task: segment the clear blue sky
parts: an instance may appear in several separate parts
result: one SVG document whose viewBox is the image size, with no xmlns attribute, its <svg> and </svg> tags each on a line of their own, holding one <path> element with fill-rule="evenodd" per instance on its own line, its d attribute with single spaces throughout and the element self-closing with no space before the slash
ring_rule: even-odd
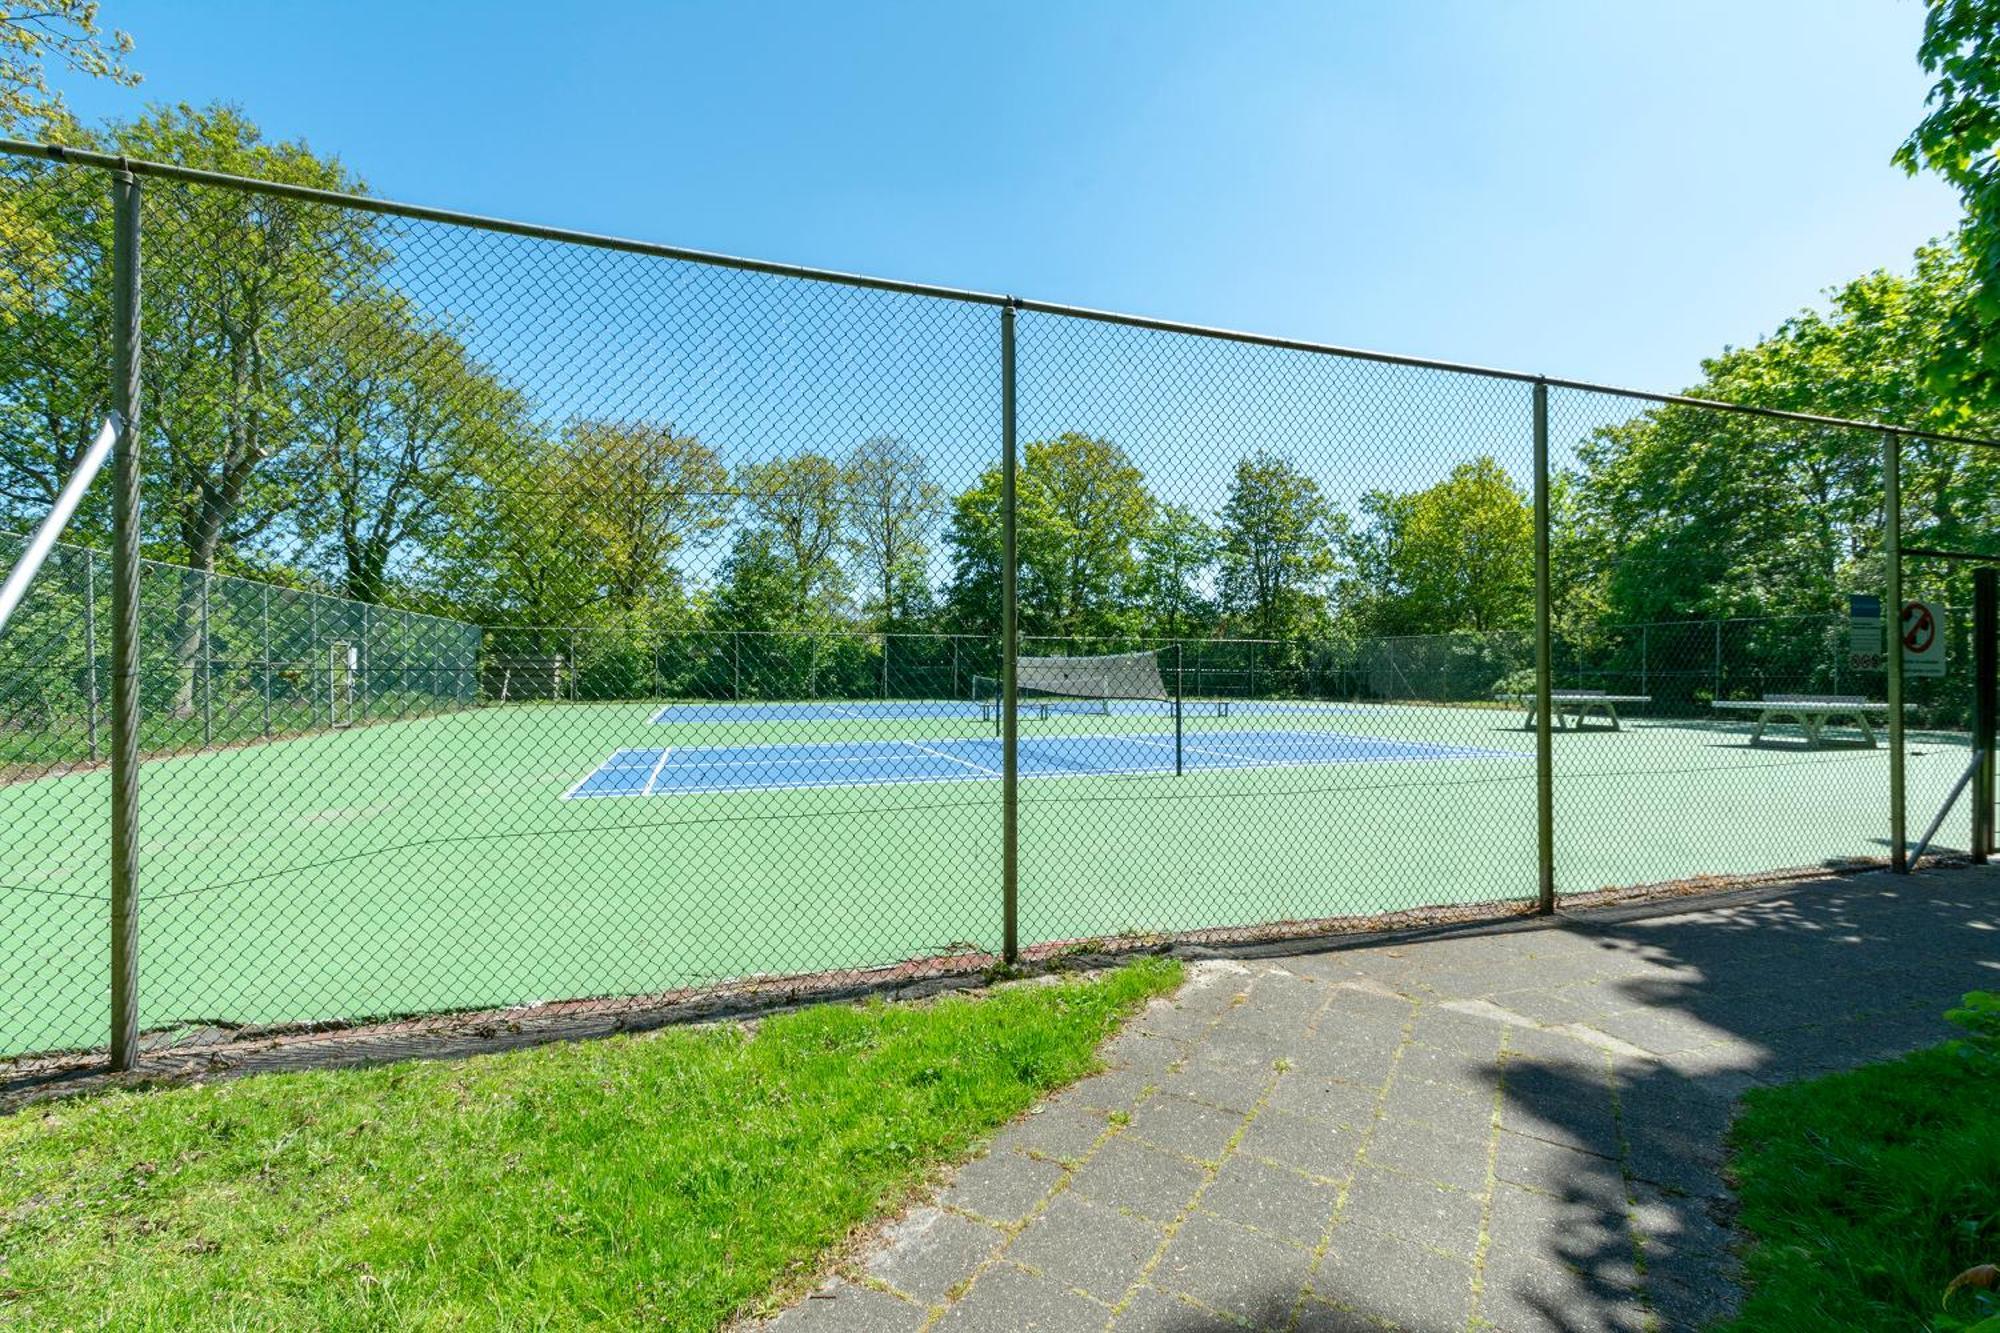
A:
<svg viewBox="0 0 2000 1333">
<path fill-rule="evenodd" d="M 340 155 L 387 196 L 731 252 L 1652 388 L 1684 387 L 1704 354 L 1753 339 L 1834 282 L 1885 265 L 1954 224 L 1955 199 L 1931 180 L 1909 181 L 1887 159 L 1919 114 L 1926 83 L 1913 58 L 1923 11 L 1913 0 L 1673 0 L 1672 4 L 1483 2 L 1263 4 L 718 4 L 201 0 L 106 0 L 105 19 L 134 33 L 141 89 L 65 86 L 84 115 L 129 114 L 147 100 L 236 101 L 271 132 Z"/>
</svg>

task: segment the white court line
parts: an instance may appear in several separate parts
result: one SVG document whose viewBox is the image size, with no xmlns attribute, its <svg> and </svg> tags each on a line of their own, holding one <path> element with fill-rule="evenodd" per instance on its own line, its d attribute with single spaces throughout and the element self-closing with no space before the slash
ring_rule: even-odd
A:
<svg viewBox="0 0 2000 1333">
<path fill-rule="evenodd" d="M 630 753 L 643 747 L 622 747 L 611 755 L 565 791 L 561 799 L 577 799 L 576 793 L 596 777 L 614 767 L 614 762 L 619 754 Z"/>
<path fill-rule="evenodd" d="M 917 742 L 904 740 L 899 743 L 927 754 L 944 759 L 992 776 L 1002 776 L 1001 771 L 960 758 Z"/>
<path fill-rule="evenodd" d="M 1237 761 L 1247 766 L 1259 766 L 1256 758 L 1251 755 L 1245 755 L 1184 743 L 1181 748 L 1184 752 L 1211 755 Z M 1172 744 L 1141 737 L 1134 737 L 1139 743 L 1151 745 L 1170 751 L 1175 748 Z"/>
<path fill-rule="evenodd" d="M 661 749 L 660 756 L 650 771 L 640 795 L 652 795 L 653 787 L 661 771 L 664 767 L 673 747 L 667 746 Z"/>
<path fill-rule="evenodd" d="M 702 770 L 735 767 L 762 767 L 777 763 L 786 763 L 787 759 L 770 757 L 755 759 L 702 761 L 689 759 L 688 755 L 711 749 L 723 751 L 761 748 L 752 746 L 738 747 L 716 747 L 682 746 L 684 767 Z M 841 754 L 818 756 L 797 756 L 789 761 L 799 765 L 844 764 L 878 762 L 890 751 L 862 754 Z M 885 746 L 903 742 L 878 742 Z"/>
</svg>

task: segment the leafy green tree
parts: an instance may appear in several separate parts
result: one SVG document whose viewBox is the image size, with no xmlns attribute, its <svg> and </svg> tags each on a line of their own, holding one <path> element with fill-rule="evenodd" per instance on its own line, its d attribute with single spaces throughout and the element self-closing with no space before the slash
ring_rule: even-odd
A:
<svg viewBox="0 0 2000 1333">
<path fill-rule="evenodd" d="M 810 452 L 743 466 L 737 471 L 737 485 L 754 522 L 771 533 L 775 549 L 791 570 L 792 592 L 798 618 L 831 615 L 839 606 L 844 592 L 842 571 L 835 557 L 845 530 L 845 502 L 849 478 L 844 468 L 822 454 Z"/>
<path fill-rule="evenodd" d="M 1528 499 L 1493 458 L 1483 457 L 1454 467 L 1444 481 L 1411 493 L 1371 492 L 1360 505 L 1370 523 L 1349 542 L 1355 569 L 1354 603 L 1374 634 L 1399 635 L 1487 631 L 1526 624 L 1533 612 L 1533 514 Z"/>
<path fill-rule="evenodd" d="M 683 623 L 692 615 L 676 557 L 712 542 L 729 518 L 726 471 L 707 444 L 666 424 L 592 420 L 572 422 L 557 439 L 531 431 L 517 418 L 501 418 L 481 436 L 481 446 L 465 455 L 466 481 L 441 501 L 431 581 L 444 603 L 484 621 L 521 626 L 586 626 L 620 628 L 638 636 Z"/>
<path fill-rule="evenodd" d="M 61 121 L 66 114 L 61 95 L 48 87 L 46 65 L 53 60 L 72 72 L 130 87 L 141 81 L 124 63 L 134 48 L 130 35 L 117 29 L 106 34 L 99 24 L 97 0 L 11 0 L 0 12 L 0 131 L 10 134 L 46 128 L 51 121 Z"/>
<path fill-rule="evenodd" d="M 1123 633 L 1130 629 L 1137 544 L 1150 525 L 1154 504 L 1141 472 L 1116 443 L 1067 432 L 1052 440 L 1028 443 L 1017 480 L 1019 591 L 1022 633 L 1039 636 L 1086 636 Z M 950 601 L 954 623 L 967 632 L 990 632 L 1000 624 L 1001 477 L 991 468 L 972 489 L 957 498 L 947 539 L 955 559 Z"/>
<path fill-rule="evenodd" d="M 789 558 L 780 551 L 778 534 L 769 528 L 744 528 L 737 533 L 720 570 L 710 622 L 722 629 L 765 632 L 798 628 L 800 606 L 796 599 L 796 572 Z"/>
<path fill-rule="evenodd" d="M 669 424 L 589 420 L 574 422 L 563 434 L 565 470 L 559 481 L 570 539 L 570 560 L 591 572 L 597 603 L 616 618 L 647 610 L 657 617 L 678 610 L 684 598 L 675 558 L 686 549 L 704 547 L 728 521 L 727 471 L 714 450 L 695 436 L 679 433 Z"/>
<path fill-rule="evenodd" d="M 198 652 L 203 575 L 221 567 L 256 568 L 280 556 L 274 534 L 296 507 L 312 464 L 298 402 L 302 373 L 322 351 L 344 295 L 369 288 L 387 261 L 380 219 L 352 210 L 190 185 L 152 181 L 142 193 L 142 223 L 150 248 L 141 336 L 146 379 L 144 537 L 150 552 L 193 568 L 182 587 L 174 637 L 183 664 Z M 101 178 L 49 170 L 9 197 L 16 216 L 31 215 L 59 243 L 56 263 L 15 269 L 19 296 L 5 325 L 9 377 L 0 413 L 0 487 L 17 507 L 56 492 L 109 395 L 103 352 L 111 275 L 108 195 Z M 360 184 L 342 167 L 297 143 L 272 144 L 234 109 L 166 107 L 98 134 L 75 133 L 83 145 L 338 191 Z M 183 670 L 176 711 L 190 707 L 194 673 Z"/>
<path fill-rule="evenodd" d="M 1001 477 L 998 469 L 989 469 L 974 486 L 954 498 L 945 539 L 952 557 L 952 571 L 945 599 L 946 623 L 955 633 L 997 635 L 1002 620 L 1002 538 Z"/>
<path fill-rule="evenodd" d="M 1154 504 L 1141 473 L 1119 445 L 1070 431 L 1050 440 L 1026 445 L 1022 475 L 1021 548 L 1025 604 L 1038 610 L 1036 634 L 1090 635 L 1120 632 L 1125 626 L 1125 605 L 1135 564 L 1135 544 L 1150 522 Z"/>
<path fill-rule="evenodd" d="M 366 601 L 382 600 L 394 561 L 436 540 L 451 497 L 480 455 L 500 453 L 505 437 L 528 430 L 525 405 L 514 391 L 473 361 L 458 338 L 429 326 L 401 295 L 387 291 L 347 299 L 326 350 L 301 374 L 297 417 L 314 461 L 302 480 L 297 517 L 301 542 L 337 579 L 346 596 Z"/>
<path fill-rule="evenodd" d="M 1625 623 L 1692 617 L 1834 612 L 1848 590 L 1879 586 L 1882 512 L 1881 437 L 1877 432 L 1777 421 L 1669 404 L 1596 431 L 1578 447 L 1571 571 L 1580 583 L 1594 583 L 1609 617 Z M 1752 405 L 1989 432 L 1995 417 L 1936 394 L 1936 385 L 1916 374 L 1958 309 L 1971 275 L 1956 250 L 1931 246 L 1919 252 L 1911 274 L 1870 273 L 1833 292 L 1827 309 L 1801 312 L 1760 342 L 1709 359 L 1693 395 Z M 1936 543 L 1984 548 L 1994 528 L 2000 465 L 1988 452 L 1911 440 L 1902 446 L 1905 526 Z"/>
<path fill-rule="evenodd" d="M 1942 397 L 1976 410 L 2000 407 L 2000 0 L 1930 0 L 1919 55 L 1921 65 L 1937 78 L 1927 101 L 1928 113 L 1895 154 L 1907 171 L 1930 170 L 1958 189 L 1966 212 L 1959 237 L 1972 269 L 1972 279 L 1925 357 L 1933 387 Z"/>
<path fill-rule="evenodd" d="M 885 630 L 919 616 L 928 600 L 929 536 L 938 524 L 941 489 L 931 480 L 924 456 L 894 437 L 876 437 L 857 446 L 846 462 L 844 483 L 846 542 L 875 598 L 872 609 L 879 627 Z"/>
<path fill-rule="evenodd" d="M 61 97 L 47 83 L 47 65 L 57 63 L 75 73 L 133 87 L 140 79 L 124 62 L 133 49 L 130 35 L 116 30 L 106 34 L 99 24 L 96 0 L 12 0 L 0 9 L 0 134 L 76 144 L 81 139 Z M 0 189 L 0 330 L 4 330 L 37 287 L 54 282 L 63 260 L 61 239 L 14 188 Z M 34 171 L 22 163 L 5 168 L 9 188 Z"/>
<path fill-rule="evenodd" d="M 1220 512 L 1223 606 L 1252 636 L 1270 639 L 1297 638 L 1321 632 L 1326 624 L 1328 583 L 1337 570 L 1336 543 L 1345 528 L 1341 517 L 1324 497 L 1318 484 L 1283 456 L 1261 450 L 1238 461 L 1229 495 Z"/>
<path fill-rule="evenodd" d="M 1163 505 L 1140 539 L 1135 591 L 1147 617 L 1148 634 L 1176 639 L 1207 633 L 1215 621 L 1214 574 L 1222 546 L 1215 529 L 1193 511 L 1177 505 Z"/>
<path fill-rule="evenodd" d="M 110 366 L 103 350 L 110 345 L 111 240 L 105 183 L 98 175 L 12 160 L 0 164 L 0 209 L 17 224 L 15 234 L 0 244 L 0 416 L 0 523 L 12 530 L 26 530 L 43 517 L 94 436 L 110 398 Z M 69 528 L 75 540 L 106 542 L 109 528 L 105 488 L 93 487 Z M 32 254 L 10 242 L 33 237 Z"/>
</svg>

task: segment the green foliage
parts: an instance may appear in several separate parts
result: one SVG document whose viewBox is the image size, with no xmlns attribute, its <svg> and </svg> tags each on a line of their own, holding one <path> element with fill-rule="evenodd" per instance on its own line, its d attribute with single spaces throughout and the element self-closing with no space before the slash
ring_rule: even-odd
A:
<svg viewBox="0 0 2000 1333">
<path fill-rule="evenodd" d="M 1946 1012 L 1946 1019 L 1970 1033 L 1969 1039 L 1960 1046 L 1965 1053 L 1982 1058 L 2000 1058 L 2000 993 L 1976 991 L 1964 994 L 1960 1006 Z"/>
<path fill-rule="evenodd" d="M 741 466 L 736 481 L 753 522 L 771 536 L 771 551 L 781 559 L 788 576 L 793 614 L 804 621 L 830 616 L 839 610 L 844 595 L 844 573 L 836 559 L 846 528 L 845 493 L 851 479 L 845 468 L 819 453 L 810 451 Z"/>
<path fill-rule="evenodd" d="M 1966 1288 L 1939 1302 L 1953 1277 L 2000 1254 L 2000 1120 L 1991 1113 L 2000 1092 L 2000 1061 L 1992 1057 L 1996 1009 L 1993 995 L 1973 995 L 1956 1014 L 1973 1030 L 1974 1038 L 1843 1074 L 1749 1093 L 1732 1134 L 1732 1164 L 1742 1203 L 1740 1222 L 1756 1241 L 1745 1258 L 1751 1293 L 1732 1329 L 1776 1333 L 1825 1329 L 1958 1331 L 1974 1328 L 2000 1311 L 1987 1291 Z"/>
<path fill-rule="evenodd" d="M 67 119 L 61 96 L 48 86 L 46 64 L 53 59 L 75 73 L 129 87 L 138 85 L 140 78 L 124 62 L 134 49 L 130 35 L 117 29 L 106 35 L 98 22 L 98 0 L 11 0 L 0 12 L 0 133 L 35 132 Z"/>
<path fill-rule="evenodd" d="M 129 34 L 115 29 L 107 35 L 99 25 L 97 0 L 9 0 L 0 10 L 0 133 L 22 138 L 73 139 L 74 124 L 59 94 L 48 86 L 47 69 L 52 61 L 80 75 L 131 87 L 141 80 L 125 63 L 134 46 Z M 62 238 L 29 199 L 0 188 L 0 332 L 6 331 L 32 301 L 35 290 L 54 280 L 64 262 Z"/>
<path fill-rule="evenodd" d="M 1249 633 L 1262 638 L 1295 637 L 1325 629 L 1328 584 L 1336 569 L 1336 545 L 1344 526 L 1315 481 L 1287 459 L 1262 450 L 1238 462 L 1229 495 L 1218 517 L 1223 563 L 1223 603 Z"/>
<path fill-rule="evenodd" d="M 1204 635 L 1213 625 L 1217 610 L 1207 584 L 1222 550 L 1220 536 L 1201 516 L 1183 507 L 1169 504 L 1161 506 L 1140 538 L 1136 593 L 1153 633 L 1173 639 Z"/>
<path fill-rule="evenodd" d="M 182 1089 L 113 1094 L 0 1120 L 6 1199 L 0 1235 L 9 1262 L 4 1316 L 34 1327 L 259 1329 L 715 1327 L 774 1292 L 791 1290 L 850 1229 L 894 1207 L 931 1172 L 1047 1092 L 1092 1070 L 1094 1048 L 1134 1007 L 1178 983 L 1177 964 L 1150 959 L 1102 976 L 917 1005 L 824 1006 L 764 1019 L 753 1031 L 730 1024 L 536 1049 L 468 1060 L 260 1077 Z"/>
<path fill-rule="evenodd" d="M 1563 482 L 1563 576 L 1617 623 L 1639 623 L 1695 616 L 1765 616 L 1838 611 L 1846 591 L 1880 584 L 1882 438 L 1874 432 L 1809 425 L 1667 405 L 1598 431 L 1578 447 L 1579 470 Z M 1785 410 L 1827 413 L 1943 429 L 1992 430 L 1996 420 L 1934 394 L 1913 371 L 1938 341 L 1969 280 L 1965 258 L 1950 248 L 1926 247 L 1908 275 L 1872 273 L 1833 292 L 1829 310 L 1800 312 L 1767 338 L 1704 362 L 1705 379 L 1689 391 L 1697 396 Z M 1902 447 L 1905 528 L 1934 544 L 1984 549 L 1999 509 L 2000 462 L 1986 452 L 1913 441 Z"/>
<path fill-rule="evenodd" d="M 858 562 L 865 587 L 874 596 L 871 611 L 884 630 L 919 619 L 928 607 L 928 575 L 929 535 L 936 526 L 941 490 L 930 478 L 926 458 L 902 441 L 891 437 L 877 437 L 858 444 L 846 462 L 842 481 L 846 546 Z"/>
<path fill-rule="evenodd" d="M 1930 170 L 1959 190 L 1965 213 L 1959 237 L 1973 269 L 1973 280 L 1949 312 L 1925 358 L 1929 385 L 1939 396 L 1993 410 L 2000 409 L 2000 0 L 1928 0 L 1925 30 L 1918 54 L 1922 67 L 1937 77 L 1927 101 L 1928 113 L 1897 151 L 1896 160 L 1909 171 Z"/>
<path fill-rule="evenodd" d="M 1361 503 L 1370 524 L 1348 541 L 1353 570 L 1349 595 L 1353 609 L 1372 633 L 1389 635 L 1489 631 L 1520 626 L 1531 618 L 1533 609 L 1533 513 L 1528 498 L 1492 457 L 1483 457 L 1458 466 L 1439 484 L 1413 493 L 1370 492 Z"/>
<path fill-rule="evenodd" d="M 1026 635 L 1108 635 L 1127 630 L 1136 570 L 1135 545 L 1150 526 L 1155 504 L 1141 473 L 1121 447 L 1109 441 L 1067 432 L 1053 440 L 1027 443 L 1017 478 L 1017 536 L 1021 627 Z M 1002 536 L 1000 474 L 991 468 L 972 489 L 957 497 L 947 540 L 955 554 L 951 606 L 957 623 L 990 629 L 998 624 Z"/>
</svg>

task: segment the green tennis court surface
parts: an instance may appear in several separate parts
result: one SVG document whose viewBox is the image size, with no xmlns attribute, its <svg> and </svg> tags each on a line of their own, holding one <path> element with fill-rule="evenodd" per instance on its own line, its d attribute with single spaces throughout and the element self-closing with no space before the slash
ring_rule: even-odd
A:
<svg viewBox="0 0 2000 1333">
<path fill-rule="evenodd" d="M 841 744 L 873 754 L 943 741 L 970 754 L 991 743 L 991 726 L 960 704 L 829 717 L 820 707 L 656 725 L 659 703 L 503 705 L 149 762 L 143 767 L 142 1025 L 293 1023 L 639 993 L 742 977 L 863 966 L 1000 943 L 1000 786 L 993 781 L 727 786 L 690 782 L 635 799 L 564 800 L 619 752 Z M 1045 774 L 1021 785 L 1021 936 L 1024 944 L 1115 934 L 1239 926 L 1531 897 L 1535 887 L 1532 745 L 1515 709 L 1293 704 L 1187 718 L 1189 745 L 1212 735 L 1288 759 L 1267 765 Z M 1563 892 L 1884 855 L 1887 752 L 1749 748 L 1745 727 L 1628 718 L 1626 731 L 1557 735 L 1557 869 Z M 106 1020 L 107 779 L 101 769 L 0 787 L 0 934 L 11 975 L 35 980 L 3 999 L 0 1051 L 101 1044 Z M 1083 754 L 1163 734 L 1157 710 L 1024 723 L 1024 747 L 1095 736 Z M 1921 829 L 1965 764 L 1962 740 L 1915 743 L 1910 761 L 1911 822 Z M 1963 840 L 1955 818 L 1939 841 Z"/>
</svg>

